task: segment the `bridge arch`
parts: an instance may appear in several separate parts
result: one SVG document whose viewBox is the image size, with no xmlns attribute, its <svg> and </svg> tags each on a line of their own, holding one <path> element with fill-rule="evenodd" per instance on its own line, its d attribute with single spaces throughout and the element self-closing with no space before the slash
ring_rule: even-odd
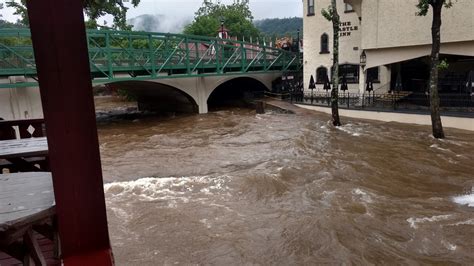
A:
<svg viewBox="0 0 474 266">
<path fill-rule="evenodd" d="M 218 80 L 214 85 L 212 89 L 208 91 L 206 97 L 208 106 L 210 109 L 223 105 L 235 105 L 242 104 L 254 98 L 263 97 L 265 91 L 270 89 L 266 81 L 257 77 L 245 76 L 239 76 L 235 77 L 229 77 L 225 79 Z"/>
<path fill-rule="evenodd" d="M 144 110 L 171 112 L 194 113 L 199 113 L 198 99 L 194 96 L 178 86 L 174 86 L 158 80 L 152 81 L 123 81 L 108 83 L 107 86 L 116 89 L 124 90 L 137 100 L 139 109 Z"/>
</svg>

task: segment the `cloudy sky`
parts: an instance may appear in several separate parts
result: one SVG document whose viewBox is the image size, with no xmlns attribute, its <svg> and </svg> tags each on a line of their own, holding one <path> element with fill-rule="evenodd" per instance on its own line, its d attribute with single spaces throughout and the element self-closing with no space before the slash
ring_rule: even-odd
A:
<svg viewBox="0 0 474 266">
<path fill-rule="evenodd" d="M 127 18 L 132 18 L 144 14 L 163 14 L 170 18 L 179 20 L 193 17 L 195 11 L 202 5 L 202 0 L 141 0 L 139 6 L 128 11 Z M 282 17 L 287 17 L 302 16 L 302 0 L 250 0 L 250 6 L 255 19 Z M 4 19 L 15 22 L 16 18 L 13 14 L 12 10 L 8 8 L 4 8 L 0 13 Z M 232 0 L 222 0 L 223 3 L 232 3 Z M 0 3 L 5 3 L 7 0 L 0 0 Z"/>
</svg>

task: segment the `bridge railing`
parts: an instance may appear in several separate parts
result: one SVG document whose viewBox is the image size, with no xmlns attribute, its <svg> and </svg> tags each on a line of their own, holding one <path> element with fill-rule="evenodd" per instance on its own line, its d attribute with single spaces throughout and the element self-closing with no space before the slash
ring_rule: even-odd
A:
<svg viewBox="0 0 474 266">
<path fill-rule="evenodd" d="M 195 76 L 220 75 L 232 72 L 280 71 L 293 70 L 301 68 L 301 59 L 299 54 L 271 47 L 228 39 L 224 39 L 201 36 L 177 34 L 127 31 L 87 30 L 87 36 L 91 73 L 94 82 L 105 82 L 119 80 L 161 78 L 176 75 Z M 36 71 L 29 29 L 5 29 L 0 31 L 0 76 L 20 76 L 35 77 Z"/>
</svg>

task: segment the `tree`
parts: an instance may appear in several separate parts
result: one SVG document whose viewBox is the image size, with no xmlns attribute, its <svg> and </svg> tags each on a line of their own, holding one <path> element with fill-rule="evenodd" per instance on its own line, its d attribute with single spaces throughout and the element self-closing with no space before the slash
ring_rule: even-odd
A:
<svg viewBox="0 0 474 266">
<path fill-rule="evenodd" d="M 187 34 L 200 35 L 214 37 L 216 36 L 222 20 L 223 20 L 226 28 L 230 31 L 230 35 L 237 38 L 248 37 L 257 37 L 261 34 L 258 29 L 252 24 L 253 17 L 249 7 L 249 0 L 236 0 L 233 4 L 225 5 L 219 2 L 215 3 L 207 0 L 204 0 L 202 5 L 195 14 L 193 22 L 185 27 L 184 33 Z"/>
<path fill-rule="evenodd" d="M 338 109 L 338 96 L 339 74 L 339 32 L 340 18 L 337 9 L 336 0 L 331 0 L 331 5 L 326 10 L 324 9 L 320 10 L 322 14 L 327 20 L 332 22 L 333 30 L 333 57 L 332 78 L 331 101 L 332 118 L 332 122 L 334 126 L 341 126 Z"/>
<path fill-rule="evenodd" d="M 447 66 L 445 62 L 441 63 L 440 58 L 441 33 L 440 31 L 442 22 L 441 15 L 443 7 L 450 8 L 453 4 L 453 0 L 420 0 L 416 7 L 420 10 L 416 15 L 422 16 L 426 16 L 431 5 L 433 11 L 432 30 L 432 42 L 431 63 L 429 87 L 430 89 L 430 106 L 433 136 L 436 138 L 443 138 L 445 137 L 440 116 L 440 101 L 438 93 L 438 81 L 439 69 Z"/>
<path fill-rule="evenodd" d="M 267 37 L 279 37 L 290 36 L 296 39 L 297 35 L 297 30 L 303 28 L 303 19 L 300 17 L 293 17 L 291 18 L 276 18 L 266 19 L 254 21 L 254 24 L 258 30 L 259 29 L 261 33 Z M 299 37 L 302 37 L 303 32 L 301 32 Z"/>
<path fill-rule="evenodd" d="M 107 15 L 111 15 L 113 18 L 113 24 L 110 28 L 125 30 L 131 30 L 131 26 L 127 25 L 126 20 L 126 13 L 128 9 L 124 4 L 122 0 L 84 0 L 84 12 L 89 20 L 85 23 L 88 28 L 98 28 L 97 19 L 103 16 Z M 29 25 L 28 16 L 26 6 L 26 0 L 21 0 L 17 1 L 13 0 L 6 1 L 6 6 L 9 7 L 14 8 L 15 10 L 14 14 L 20 16 L 19 22 L 24 25 Z M 139 4 L 140 0 L 131 0 L 131 4 L 135 7 Z"/>
</svg>

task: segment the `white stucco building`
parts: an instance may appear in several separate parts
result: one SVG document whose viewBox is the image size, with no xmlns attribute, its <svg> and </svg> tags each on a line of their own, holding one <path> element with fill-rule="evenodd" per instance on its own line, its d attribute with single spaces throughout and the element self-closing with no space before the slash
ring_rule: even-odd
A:
<svg viewBox="0 0 474 266">
<path fill-rule="evenodd" d="M 367 80 L 372 80 L 375 92 L 382 93 L 392 90 L 398 90 L 418 92 L 425 92 L 428 85 L 431 47 L 431 29 L 432 15 L 431 10 L 426 17 L 416 16 L 418 0 L 337 0 L 341 24 L 340 29 L 340 78 L 345 75 L 350 93 L 364 92 Z M 440 93 L 471 93 L 466 85 L 469 75 L 473 75 L 474 69 L 474 0 L 457 0 L 451 9 L 443 9 L 441 35 L 442 42 L 441 51 L 441 58 L 446 60 L 449 64 L 449 69 L 440 73 Z M 321 91 L 326 73 L 330 76 L 332 61 L 332 24 L 321 15 L 321 10 L 330 6 L 330 0 L 303 0 L 304 8 L 303 28 L 305 45 L 304 58 L 304 87 L 308 88 L 310 78 L 312 74 L 316 82 L 316 90 Z M 366 65 L 364 69 L 360 64 L 360 58 L 363 51 L 366 56 Z"/>
</svg>

